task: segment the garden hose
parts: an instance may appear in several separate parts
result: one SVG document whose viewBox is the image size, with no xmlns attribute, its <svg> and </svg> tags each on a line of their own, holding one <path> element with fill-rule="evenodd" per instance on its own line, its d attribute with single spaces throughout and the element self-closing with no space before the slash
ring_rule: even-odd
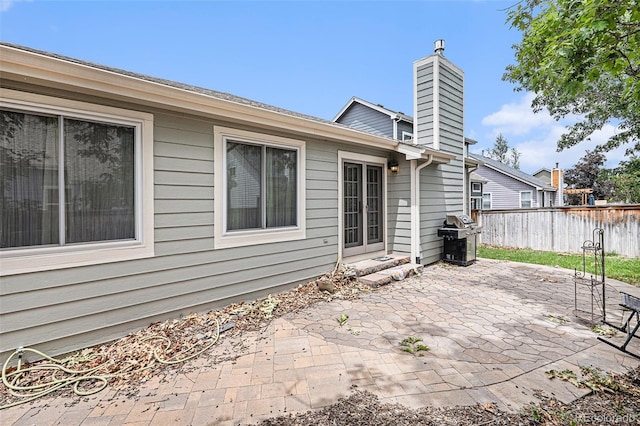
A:
<svg viewBox="0 0 640 426">
<path fill-rule="evenodd" d="M 198 356 L 215 345 L 220 337 L 220 321 L 216 318 L 216 334 L 212 341 L 196 352 L 180 357 L 197 347 L 193 345 L 173 355 L 172 359 L 163 359 L 154 348 L 153 353 L 153 359 L 149 364 L 131 371 L 131 365 L 122 368 L 116 372 L 107 374 L 97 374 L 108 363 L 106 362 L 92 368 L 81 370 L 75 370 L 64 366 L 67 362 L 80 359 L 80 354 L 62 360 L 51 357 L 44 353 L 32 348 L 19 348 L 10 355 L 4 363 L 2 370 L 2 382 L 12 396 L 22 399 L 0 406 L 0 410 L 8 408 L 32 401 L 63 388 L 72 386 L 73 392 L 79 396 L 87 396 L 95 394 L 105 389 L 111 379 L 151 369 L 156 361 L 161 364 L 169 365 L 182 363 Z M 25 352 L 32 352 L 41 358 L 51 362 L 22 369 L 22 357 Z M 44 383 L 21 386 L 20 381 L 32 373 L 43 378 L 50 369 L 49 380 Z M 168 351 L 172 347 L 172 342 L 167 336 L 154 335 L 143 338 L 141 342 L 158 339 L 162 340 L 165 344 L 164 351 Z M 10 361 L 18 355 L 16 370 L 8 372 Z M 99 385 L 87 390 L 80 389 L 80 385 L 87 382 Z M 56 377 L 62 372 L 67 376 L 60 378 Z M 80 360 L 85 362 L 94 358 Z"/>
</svg>

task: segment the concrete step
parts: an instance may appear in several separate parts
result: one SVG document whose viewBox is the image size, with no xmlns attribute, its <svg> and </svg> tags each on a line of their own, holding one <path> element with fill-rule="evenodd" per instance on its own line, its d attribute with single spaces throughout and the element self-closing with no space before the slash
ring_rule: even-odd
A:
<svg viewBox="0 0 640 426">
<path fill-rule="evenodd" d="M 424 268 L 423 265 L 411 263 L 406 263 L 375 272 L 358 278 L 360 282 L 374 288 L 389 284 L 394 281 L 400 281 L 411 276 L 421 274 Z"/>
<path fill-rule="evenodd" d="M 409 257 L 403 255 L 393 254 L 386 255 L 376 258 L 359 261 L 348 265 L 355 273 L 359 277 L 369 275 L 377 272 L 383 270 L 407 263 L 409 263 Z"/>
</svg>

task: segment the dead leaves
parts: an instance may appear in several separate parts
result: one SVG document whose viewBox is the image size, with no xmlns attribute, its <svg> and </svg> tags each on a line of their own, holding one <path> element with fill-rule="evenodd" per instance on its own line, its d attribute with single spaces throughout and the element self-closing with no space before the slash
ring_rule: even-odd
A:
<svg viewBox="0 0 640 426">
<path fill-rule="evenodd" d="M 332 293 L 321 291 L 313 281 L 286 292 L 253 301 L 231 304 L 220 310 L 206 313 L 192 313 L 181 318 L 152 323 L 147 327 L 115 341 L 82 350 L 59 360 L 52 358 L 30 364 L 28 372 L 23 364 L 22 371 L 8 366 L 3 373 L 10 378 L 0 389 L 0 407 L 35 399 L 36 393 L 29 391 L 21 392 L 19 388 L 33 388 L 57 391 L 80 382 L 85 383 L 79 390 L 86 388 L 99 391 L 108 383 L 116 387 L 147 381 L 162 368 L 171 365 L 179 364 L 196 357 L 210 349 L 218 341 L 221 331 L 230 330 L 229 334 L 238 335 L 245 331 L 256 331 L 274 318 L 297 311 L 320 301 L 329 301 L 335 298 L 350 299 L 370 289 L 358 282 L 352 270 L 338 263 L 334 270 L 319 278 L 332 283 L 336 290 Z M 58 365 L 52 378 L 51 361 Z M 90 380 L 81 377 L 88 372 L 91 376 Z M 67 383 L 62 386 L 60 379 Z"/>
</svg>

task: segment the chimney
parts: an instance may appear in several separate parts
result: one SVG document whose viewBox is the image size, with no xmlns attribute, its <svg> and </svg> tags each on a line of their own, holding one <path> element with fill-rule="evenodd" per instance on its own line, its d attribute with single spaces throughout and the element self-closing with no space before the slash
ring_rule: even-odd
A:
<svg viewBox="0 0 640 426">
<path fill-rule="evenodd" d="M 561 187 L 562 172 L 558 167 L 558 163 L 556 163 L 556 167 L 552 170 L 551 182 L 551 186 L 555 187 L 556 189 L 560 189 Z"/>
<path fill-rule="evenodd" d="M 563 174 L 561 169 L 559 169 L 559 163 L 556 163 L 555 167 L 552 171 L 551 181 L 551 185 L 557 189 L 557 193 L 556 205 L 561 206 L 564 204 L 563 190 L 564 189 Z"/>
<path fill-rule="evenodd" d="M 462 157 L 464 146 L 464 111 L 464 75 L 463 71 L 443 56 L 445 42 L 441 38 L 434 42 L 434 53 L 414 62 L 414 140 L 416 144 Z"/>
</svg>

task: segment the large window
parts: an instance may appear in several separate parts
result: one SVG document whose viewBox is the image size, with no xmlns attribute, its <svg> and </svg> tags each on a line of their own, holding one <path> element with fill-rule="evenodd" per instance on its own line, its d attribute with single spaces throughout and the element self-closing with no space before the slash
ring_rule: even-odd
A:
<svg viewBox="0 0 640 426">
<path fill-rule="evenodd" d="M 135 239 L 135 127 L 86 121 L 62 116 L 43 115 L 0 109 L 0 119 L 3 125 L 0 131 L 0 148 L 3 168 L 0 172 L 3 188 L 0 198 L 0 249 L 40 246 L 63 245 L 91 242 Z"/>
<path fill-rule="evenodd" d="M 520 207 L 523 208 L 528 208 L 532 207 L 532 192 L 530 191 L 521 191 L 520 194 Z"/>
<path fill-rule="evenodd" d="M 297 226 L 297 150 L 278 148 L 270 146 L 250 144 L 229 139 L 226 143 L 227 177 L 226 188 L 227 192 L 226 231 L 254 229 L 262 229 Z"/>
<path fill-rule="evenodd" d="M 106 262 L 153 255 L 153 231 L 152 206 L 143 206 L 144 197 L 152 205 L 152 182 L 142 177 L 151 175 L 141 170 L 145 156 L 145 166 L 152 167 L 150 142 L 145 144 L 147 154 L 143 156 L 143 132 L 148 140 L 151 135 L 152 118 L 149 114 L 133 113 L 137 118 L 117 116 L 111 113 L 128 111 L 10 91 L 5 91 L 18 97 L 42 101 L 46 104 L 3 99 L 0 110 L 0 245 L 3 275 L 31 271 Z M 91 250 L 100 250 L 99 256 Z M 36 263 L 31 256 L 38 256 Z M 101 115 L 97 111 L 110 112 Z"/>
<path fill-rule="evenodd" d="M 216 147 L 216 198 L 222 202 L 216 206 L 216 224 L 215 243 L 216 247 L 225 247 L 304 238 L 304 183 L 301 177 L 304 171 L 304 142 L 285 138 L 226 128 L 215 128 Z"/>
<path fill-rule="evenodd" d="M 488 210 L 492 208 L 492 194 L 490 193 L 483 193 L 482 198 L 482 209 L 484 210 Z"/>
</svg>

